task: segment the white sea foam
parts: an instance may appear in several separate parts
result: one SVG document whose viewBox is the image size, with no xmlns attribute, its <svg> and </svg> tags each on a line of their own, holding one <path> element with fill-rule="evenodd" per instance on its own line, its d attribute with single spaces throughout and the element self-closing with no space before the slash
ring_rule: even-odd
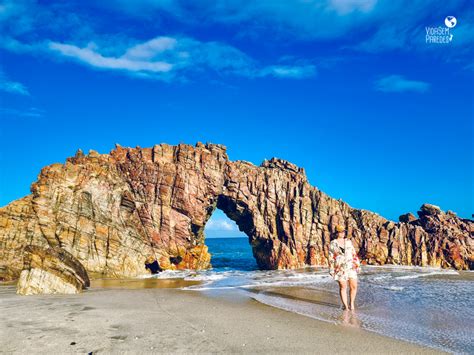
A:
<svg viewBox="0 0 474 355">
<path fill-rule="evenodd" d="M 219 274 L 215 273 L 217 274 L 198 274 L 187 276 L 184 279 L 184 280 L 189 281 L 214 281 L 223 279 L 227 277 L 224 273 Z"/>
<path fill-rule="evenodd" d="M 459 275 L 458 271 L 452 270 L 445 270 L 443 271 L 438 271 L 423 273 L 417 273 L 412 275 L 408 275 L 398 276 L 394 278 L 400 280 L 413 279 L 436 275 Z"/>
<path fill-rule="evenodd" d="M 200 291 L 217 290 L 232 289 L 236 289 L 241 287 L 237 286 L 228 286 L 214 287 L 196 286 L 186 286 L 179 289 L 185 290 Z"/>
<path fill-rule="evenodd" d="M 391 271 L 395 272 L 402 271 L 427 272 L 431 271 L 448 272 L 453 271 L 448 269 L 444 269 L 440 267 L 430 266 L 421 266 L 405 265 L 388 264 L 384 265 L 363 265 L 362 268 L 364 270 L 380 272 Z"/>
<path fill-rule="evenodd" d="M 387 286 L 382 288 L 393 291 L 403 291 L 404 289 L 404 287 L 398 286 Z"/>
<path fill-rule="evenodd" d="M 325 273 L 303 273 L 291 270 L 279 271 L 240 271 L 236 270 L 222 271 L 211 271 L 207 270 L 184 276 L 184 280 L 193 281 L 203 281 L 204 283 L 200 285 L 194 285 L 184 289 L 202 290 L 217 289 L 257 287 L 284 287 L 301 286 L 310 287 L 313 285 L 327 282 L 331 280 L 330 276 Z M 174 278 L 183 275 L 178 273 L 169 273 L 160 277 L 165 278 L 169 276 Z"/>
<path fill-rule="evenodd" d="M 165 270 L 156 274 L 152 275 L 152 278 L 161 279 L 174 279 L 178 278 L 183 279 L 192 275 L 196 274 L 196 272 L 191 270 Z"/>
<path fill-rule="evenodd" d="M 384 275 L 382 276 L 377 276 L 372 278 L 373 281 L 384 281 L 388 279 L 390 279 L 393 277 L 390 275 Z"/>
</svg>

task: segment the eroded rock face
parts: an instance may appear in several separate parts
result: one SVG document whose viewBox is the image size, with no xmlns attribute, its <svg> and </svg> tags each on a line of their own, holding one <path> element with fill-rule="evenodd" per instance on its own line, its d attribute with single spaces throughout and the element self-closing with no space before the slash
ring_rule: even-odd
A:
<svg viewBox="0 0 474 355">
<path fill-rule="evenodd" d="M 307 265 L 326 265 L 329 245 L 336 224 L 346 225 L 347 232 L 363 261 L 375 265 L 394 264 L 428 266 L 462 269 L 472 269 L 474 265 L 474 221 L 461 219 L 451 212 L 445 214 L 438 207 L 426 204 L 421 207 L 418 219 L 410 214 L 402 216 L 403 222 L 395 223 L 369 211 L 354 209 L 344 202 L 330 197 L 308 183 L 303 169 L 299 168 L 288 162 L 276 159 L 265 162 L 259 167 L 243 162 L 228 163 L 223 194 L 219 197 L 217 206 L 239 225 L 240 229 L 248 234 L 259 268 L 266 269 L 298 268 Z"/>
<path fill-rule="evenodd" d="M 52 248 L 46 248 L 30 245 L 24 248 L 24 265 L 17 286 L 17 293 L 23 295 L 46 294 L 75 294 L 90 286 L 90 282 L 87 272 L 80 262 L 76 260 L 73 256 L 63 249 L 58 247 Z"/>
<path fill-rule="evenodd" d="M 406 214 L 398 224 L 368 211 L 354 209 L 342 201 L 333 199 L 308 183 L 303 169 L 281 159 L 273 159 L 258 166 L 242 161 L 229 162 L 224 146 L 198 143 L 195 147 L 183 144 L 172 146 L 162 144 L 149 148 L 123 148 L 118 146 L 109 154 L 90 153 L 86 156 L 80 151 L 64 164 L 54 164 L 44 168 L 32 188 L 32 194 L 0 209 L 0 274 L 4 279 L 18 276 L 23 267 L 24 246 L 60 247 L 73 255 L 88 271 L 112 277 L 133 277 L 153 270 L 174 269 L 204 269 L 210 267 L 210 257 L 205 244 L 203 231 L 206 223 L 215 208 L 220 208 L 247 234 L 259 267 L 265 269 L 298 268 L 307 265 L 325 265 L 330 238 L 335 224 L 344 224 L 363 260 L 370 264 L 387 264 L 424 265 L 473 269 L 473 221 L 459 218 L 451 212 L 445 213 L 429 205 L 422 206 L 418 218 Z"/>
</svg>

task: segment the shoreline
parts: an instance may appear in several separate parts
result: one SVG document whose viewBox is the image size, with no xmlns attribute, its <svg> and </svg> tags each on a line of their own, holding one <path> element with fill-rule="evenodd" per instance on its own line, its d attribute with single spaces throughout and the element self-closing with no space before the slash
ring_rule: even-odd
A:
<svg viewBox="0 0 474 355">
<path fill-rule="evenodd" d="M 441 353 L 437 350 L 353 327 L 333 324 L 264 304 L 237 292 L 222 291 L 209 293 L 198 291 L 189 291 L 173 288 L 129 288 L 126 281 L 122 286 L 109 288 L 94 286 L 82 294 L 67 296 L 58 295 L 44 296 L 17 296 L 13 285 L 1 285 L 0 307 L 5 319 L 0 337 L 3 351 L 16 353 L 73 352 L 120 352 L 161 353 L 312 353 L 316 352 L 413 353 Z"/>
</svg>

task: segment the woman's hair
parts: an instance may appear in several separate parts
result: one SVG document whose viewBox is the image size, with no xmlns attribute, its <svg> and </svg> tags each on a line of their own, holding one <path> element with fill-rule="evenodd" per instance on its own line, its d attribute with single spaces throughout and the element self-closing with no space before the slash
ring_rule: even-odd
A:
<svg viewBox="0 0 474 355">
<path fill-rule="evenodd" d="M 347 232 L 345 227 L 343 225 L 339 224 L 338 224 L 334 227 L 334 231 L 331 233 L 332 235 L 331 239 L 336 239 L 338 235 L 339 232 L 344 232 L 344 238 L 348 238 Z"/>
<path fill-rule="evenodd" d="M 335 229 L 335 231 L 331 233 L 331 240 L 336 239 L 337 239 L 338 230 L 337 232 Z M 344 231 L 344 238 L 348 238 L 347 231 Z"/>
<path fill-rule="evenodd" d="M 338 223 L 335 227 L 335 232 L 341 232 L 345 231 L 345 227 L 343 225 L 339 224 Z"/>
</svg>

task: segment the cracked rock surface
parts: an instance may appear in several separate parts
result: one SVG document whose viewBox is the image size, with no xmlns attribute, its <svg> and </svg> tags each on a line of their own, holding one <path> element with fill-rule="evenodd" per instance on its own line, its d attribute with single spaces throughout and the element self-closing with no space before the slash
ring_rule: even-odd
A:
<svg viewBox="0 0 474 355">
<path fill-rule="evenodd" d="M 65 250 L 92 275 L 96 273 L 108 277 L 133 277 L 153 271 L 171 269 L 205 269 L 211 267 L 211 257 L 205 244 L 204 227 L 215 208 L 219 208 L 247 234 L 258 265 L 261 269 L 299 268 L 308 265 L 326 265 L 329 241 L 336 224 L 344 224 L 362 260 L 369 264 L 378 265 L 390 264 L 432 266 L 461 269 L 474 269 L 474 222 L 428 204 L 421 206 L 417 219 L 413 214 L 401 214 L 399 222 L 390 221 L 372 212 L 352 208 L 347 203 L 332 198 L 308 183 L 304 170 L 287 161 L 274 158 L 257 166 L 244 161 L 230 161 L 223 145 L 197 143 L 195 147 L 183 144 L 175 146 L 162 144 L 149 148 L 125 148 L 118 146 L 107 155 L 91 151 L 86 156 L 80 150 L 63 164 L 53 164 L 42 169 L 37 181 L 31 185 L 31 194 L 0 209 L 0 281 L 18 278 L 25 265 L 25 247 L 31 245 L 43 248 L 60 248 Z"/>
</svg>

